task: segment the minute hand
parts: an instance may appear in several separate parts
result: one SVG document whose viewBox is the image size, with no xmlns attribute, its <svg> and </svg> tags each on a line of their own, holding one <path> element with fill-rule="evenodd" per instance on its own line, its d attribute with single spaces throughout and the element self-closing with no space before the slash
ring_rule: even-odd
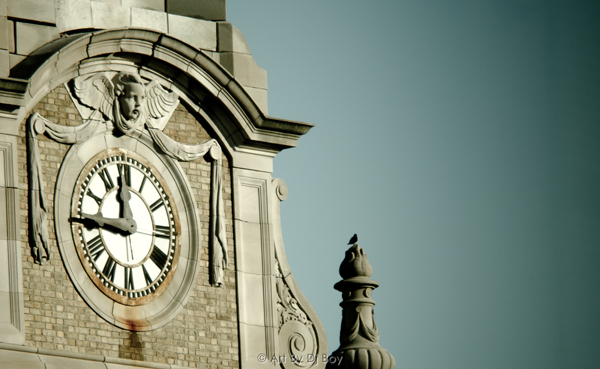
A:
<svg viewBox="0 0 600 369">
<path fill-rule="evenodd" d="M 91 215 L 91 214 L 81 213 L 81 218 L 85 219 L 89 219 L 97 223 L 101 228 L 107 225 L 127 233 L 132 234 L 137 231 L 137 225 L 134 219 L 112 218 L 106 218 L 100 214 Z"/>
</svg>

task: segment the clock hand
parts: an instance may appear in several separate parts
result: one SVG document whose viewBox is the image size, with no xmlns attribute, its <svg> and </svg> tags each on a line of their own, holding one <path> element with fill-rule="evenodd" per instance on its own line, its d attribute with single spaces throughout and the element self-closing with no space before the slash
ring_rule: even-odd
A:
<svg viewBox="0 0 600 369">
<path fill-rule="evenodd" d="M 128 262 L 129 260 L 129 253 L 131 253 L 131 260 L 133 260 L 134 259 L 133 250 L 130 237 L 128 234 L 126 237 L 126 245 L 128 246 L 129 250 L 129 252 L 127 252 Z"/>
<path fill-rule="evenodd" d="M 152 236 L 153 235 L 161 235 L 166 234 L 163 232 L 159 232 L 154 230 L 150 230 L 139 228 L 135 231 L 138 233 Z M 174 231 L 173 235 L 177 235 Z"/>
<path fill-rule="evenodd" d="M 121 214 L 124 218 L 128 220 L 132 220 L 133 216 L 131 208 L 129 204 L 130 198 L 131 200 L 131 195 L 127 186 L 124 179 L 123 173 L 120 173 L 119 174 L 119 183 L 120 181 L 119 195 L 122 205 L 121 210 L 122 214 Z M 121 170 L 124 172 L 125 170 L 124 165 Z"/>
<path fill-rule="evenodd" d="M 131 234 L 135 233 L 137 230 L 137 224 L 134 219 L 112 218 L 106 218 L 99 213 L 94 215 L 91 214 L 81 213 L 80 217 L 83 219 L 88 219 L 96 222 L 99 226 L 104 228 L 106 226 L 112 227 L 124 232 Z"/>
</svg>

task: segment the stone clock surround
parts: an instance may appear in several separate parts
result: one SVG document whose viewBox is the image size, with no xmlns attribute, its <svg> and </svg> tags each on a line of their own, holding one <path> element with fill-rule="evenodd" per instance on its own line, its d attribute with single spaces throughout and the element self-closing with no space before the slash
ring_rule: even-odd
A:
<svg viewBox="0 0 600 369">
<path fill-rule="evenodd" d="M 182 308 L 193 288 L 197 273 L 197 262 L 200 256 L 198 248 L 190 245 L 200 245 L 200 233 L 196 226 L 199 222 L 191 189 L 180 166 L 172 159 L 164 155 L 158 155 L 153 151 L 151 139 L 146 135 L 135 137 L 124 136 L 116 139 L 110 133 L 106 135 L 97 135 L 84 143 L 72 147 L 65 157 L 57 180 L 55 196 L 55 211 L 56 235 L 63 261 L 72 281 L 79 293 L 98 315 L 115 325 L 124 329 L 142 330 L 156 329 L 171 321 Z M 70 218 L 74 189 L 82 168 L 96 154 L 112 148 L 123 148 L 131 150 L 146 158 L 155 158 L 152 162 L 158 174 L 163 176 L 166 185 L 174 196 L 172 200 L 176 203 L 177 209 L 188 209 L 179 213 L 180 222 L 185 225 L 185 232 L 180 235 L 179 266 L 171 275 L 173 279 L 165 291 L 152 302 L 139 306 L 128 306 L 115 302 L 98 289 L 90 279 L 73 244 L 71 223 L 59 221 Z"/>
<path fill-rule="evenodd" d="M 285 323 L 303 325 L 297 332 L 309 330 L 310 334 L 299 334 L 306 351 L 320 355 L 327 353 L 324 330 L 316 314 L 295 283 L 284 253 L 279 220 L 279 201 L 283 200 L 287 191 L 283 182 L 272 178 L 272 157 L 282 149 L 295 146 L 299 137 L 312 127 L 308 124 L 271 118 L 264 115 L 238 82 L 226 71 L 203 53 L 169 36 L 148 30 L 127 29 L 75 35 L 56 40 L 35 51 L 13 70 L 13 78 L 0 80 L 0 103 L 16 107 L 2 117 L 7 124 L 2 130 L 15 132 L 33 105 L 56 86 L 78 75 L 104 71 L 121 71 L 137 73 L 149 79 L 155 79 L 181 96 L 182 102 L 198 119 L 207 122 L 212 135 L 219 141 L 232 166 L 237 287 L 238 295 L 238 322 L 240 342 L 240 366 L 245 367 L 263 367 L 256 359 L 259 353 L 280 355 L 292 353 L 288 338 L 280 336 L 282 326 L 278 301 L 283 296 L 277 286 L 282 283 L 287 287 L 284 298 L 295 300 L 300 310 L 288 316 L 309 317 L 309 323 L 300 323 L 294 319 Z"/>
</svg>

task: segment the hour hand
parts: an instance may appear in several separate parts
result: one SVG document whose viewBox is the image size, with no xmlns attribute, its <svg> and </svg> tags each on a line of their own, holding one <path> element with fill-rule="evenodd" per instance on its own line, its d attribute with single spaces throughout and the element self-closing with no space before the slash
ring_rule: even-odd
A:
<svg viewBox="0 0 600 369">
<path fill-rule="evenodd" d="M 119 192 L 119 197 L 121 201 L 122 205 L 121 209 L 122 217 L 129 220 L 133 220 L 133 216 L 131 208 L 129 202 L 131 198 L 131 195 L 127 186 L 124 180 L 123 174 L 121 174 L 119 178 L 120 185 Z"/>
<path fill-rule="evenodd" d="M 83 219 L 88 219 L 93 221 L 101 227 L 110 229 L 111 228 L 124 232 L 128 234 L 134 234 L 137 230 L 137 225 L 134 219 L 114 218 L 107 218 L 103 216 L 99 213 L 94 215 L 92 214 L 81 213 L 80 218 Z"/>
</svg>

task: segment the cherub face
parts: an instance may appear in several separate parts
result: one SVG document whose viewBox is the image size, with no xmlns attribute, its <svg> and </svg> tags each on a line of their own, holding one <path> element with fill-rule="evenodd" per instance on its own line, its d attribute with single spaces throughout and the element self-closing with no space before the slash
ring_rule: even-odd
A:
<svg viewBox="0 0 600 369">
<path fill-rule="evenodd" d="M 137 83 L 128 83 L 124 85 L 123 94 L 119 97 L 119 101 L 122 115 L 128 120 L 136 119 L 140 115 L 142 107 L 144 103 L 145 99 L 145 89 L 144 85 Z"/>
</svg>

